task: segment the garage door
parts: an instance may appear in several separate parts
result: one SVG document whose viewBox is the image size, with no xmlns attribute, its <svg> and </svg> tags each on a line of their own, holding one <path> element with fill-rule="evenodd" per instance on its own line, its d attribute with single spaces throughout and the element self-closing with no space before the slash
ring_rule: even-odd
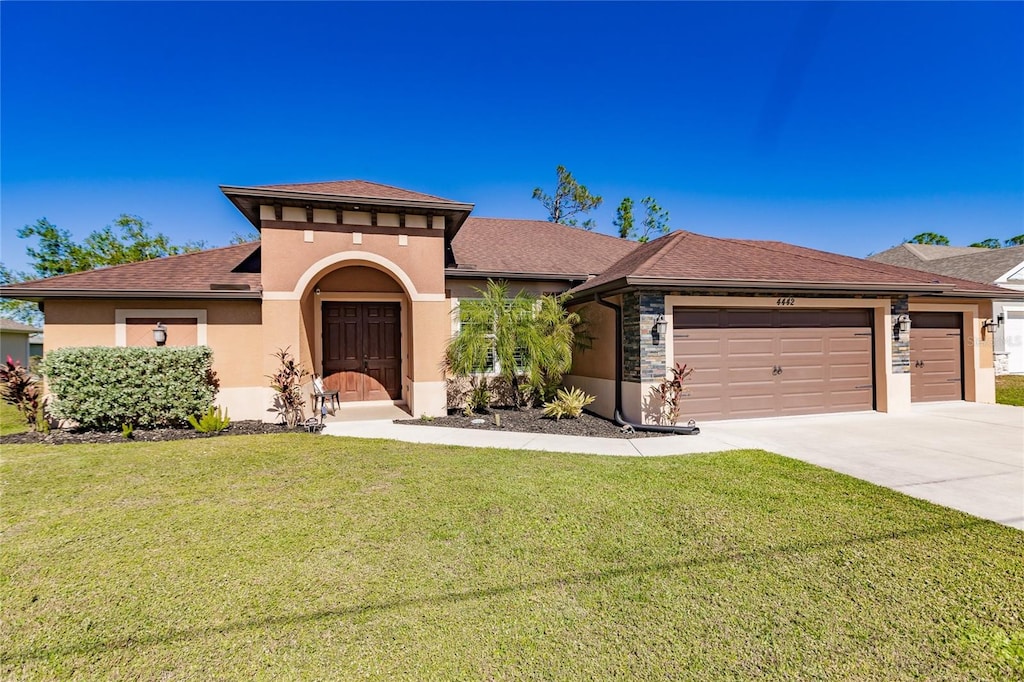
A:
<svg viewBox="0 0 1024 682">
<path fill-rule="evenodd" d="M 814 310 L 740 309 L 698 309 L 676 308 L 673 312 L 675 362 L 694 368 L 684 406 L 685 419 L 725 419 L 867 410 L 874 407 L 872 356 L 871 310 L 861 309 Z"/>
<path fill-rule="evenodd" d="M 949 312 L 912 312 L 910 336 L 911 402 L 920 402 L 950 400 L 961 400 L 963 396 L 962 365 L 962 314 Z"/>
</svg>

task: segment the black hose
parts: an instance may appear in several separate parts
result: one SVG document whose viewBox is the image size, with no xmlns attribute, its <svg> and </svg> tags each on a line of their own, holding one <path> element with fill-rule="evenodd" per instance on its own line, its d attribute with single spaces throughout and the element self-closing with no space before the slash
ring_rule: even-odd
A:
<svg viewBox="0 0 1024 682">
<path fill-rule="evenodd" d="M 680 435 L 698 435 L 701 431 L 692 420 L 685 426 L 666 426 L 642 424 L 628 421 L 622 416 L 622 398 L 623 362 L 622 321 L 622 311 L 620 306 L 601 299 L 599 295 L 594 295 L 594 301 L 599 304 L 612 309 L 615 313 L 615 334 L 616 356 L 615 407 L 613 421 L 618 426 L 638 431 L 664 433 L 670 433 Z"/>
</svg>

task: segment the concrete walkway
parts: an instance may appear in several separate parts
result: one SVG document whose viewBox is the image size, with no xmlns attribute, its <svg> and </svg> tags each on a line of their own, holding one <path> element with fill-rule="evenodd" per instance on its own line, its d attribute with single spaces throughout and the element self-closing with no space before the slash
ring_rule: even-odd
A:
<svg viewBox="0 0 1024 682">
<path fill-rule="evenodd" d="M 894 415 L 870 412 L 701 423 L 700 435 L 626 439 L 591 438 L 394 424 L 387 420 L 377 420 L 328 423 L 323 433 L 331 435 L 389 439 L 421 443 L 627 456 L 653 456 L 701 453 L 750 448 L 763 449 L 828 468 L 921 498 L 1024 530 L 1024 408 L 957 402 L 915 405 L 910 413 Z"/>
</svg>

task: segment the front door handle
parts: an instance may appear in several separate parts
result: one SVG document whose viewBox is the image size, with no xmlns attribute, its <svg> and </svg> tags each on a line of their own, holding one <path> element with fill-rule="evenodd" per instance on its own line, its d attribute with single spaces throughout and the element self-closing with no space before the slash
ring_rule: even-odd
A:
<svg viewBox="0 0 1024 682">
<path fill-rule="evenodd" d="M 363 365 L 364 371 L 368 370 L 368 360 L 366 356 L 364 356 L 363 361 Z"/>
<path fill-rule="evenodd" d="M 777 365 L 775 365 L 772 369 L 772 375 L 775 376 L 780 375 L 783 371 L 782 367 Z"/>
</svg>

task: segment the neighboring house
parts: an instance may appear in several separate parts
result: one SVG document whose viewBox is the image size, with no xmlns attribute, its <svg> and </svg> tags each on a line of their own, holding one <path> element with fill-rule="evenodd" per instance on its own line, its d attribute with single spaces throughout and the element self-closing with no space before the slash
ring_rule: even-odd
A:
<svg viewBox="0 0 1024 682">
<path fill-rule="evenodd" d="M 38 328 L 5 318 L 0 318 L 0 361 L 5 361 L 9 357 L 13 360 L 19 362 L 25 367 L 29 367 L 29 359 L 32 355 L 30 345 L 30 336 L 42 332 Z"/>
<path fill-rule="evenodd" d="M 469 217 L 474 205 L 369 182 L 342 181 L 253 187 L 222 186 L 223 193 L 260 232 L 262 241 L 0 287 L 1 296 L 46 302 L 46 349 L 87 345 L 154 345 L 153 326 L 165 325 L 168 345 L 210 345 L 221 387 L 217 403 L 228 407 L 233 418 L 273 418 L 267 376 L 275 370 L 274 351 L 287 347 L 346 402 L 388 401 L 402 404 L 414 416 L 446 413 L 446 381 L 441 365 L 447 340 L 458 331 L 458 300 L 476 297 L 488 278 L 508 279 L 513 289 L 537 293 L 573 291 L 572 304 L 585 312 L 594 340 L 593 348 L 577 354 L 567 382 L 597 395 L 595 411 L 610 417 L 618 407 L 630 421 L 652 420 L 651 391 L 675 361 L 696 367 L 683 417 L 709 419 L 858 410 L 900 411 L 916 400 L 995 401 L 991 346 L 981 328 L 999 288 L 774 242 L 720 239 L 679 231 L 643 245 L 549 222 Z M 932 339 L 926 369 L 913 369 L 915 340 Z M 916 326 L 900 332 L 899 317 L 915 315 Z"/>
<path fill-rule="evenodd" d="M 994 249 L 971 247 L 959 247 L 905 243 L 868 257 L 871 260 L 979 282 L 994 284 L 1016 292 L 1024 292 L 1024 246 Z M 993 317 L 999 324 L 994 334 L 994 346 L 996 374 L 1024 373 L 1024 294 L 1017 293 L 1015 300 L 994 300 Z"/>
<path fill-rule="evenodd" d="M 29 335 L 29 357 L 42 357 L 44 350 L 44 337 L 43 332 Z"/>
</svg>

